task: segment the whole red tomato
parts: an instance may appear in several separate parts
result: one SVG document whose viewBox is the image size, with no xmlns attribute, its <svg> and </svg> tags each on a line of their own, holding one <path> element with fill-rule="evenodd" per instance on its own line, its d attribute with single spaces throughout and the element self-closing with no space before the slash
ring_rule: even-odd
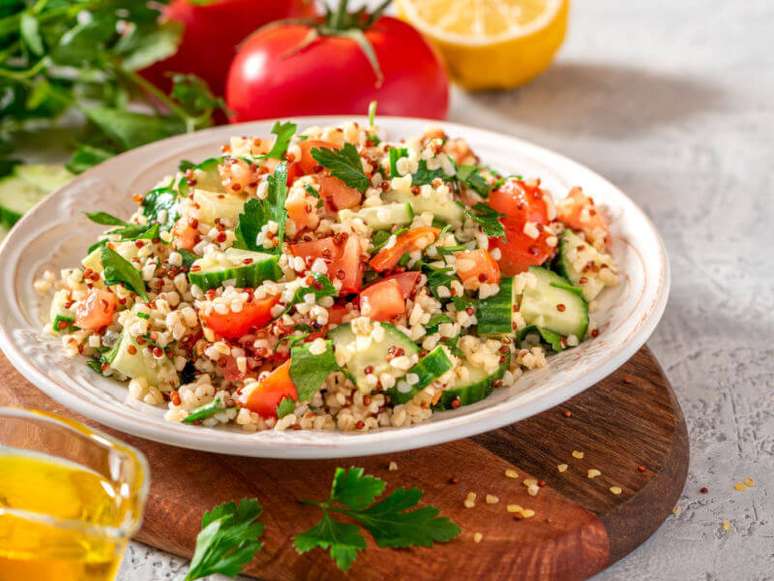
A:
<svg viewBox="0 0 774 581">
<path fill-rule="evenodd" d="M 163 10 L 163 17 L 167 20 L 181 22 L 184 27 L 183 38 L 176 54 L 165 60 L 155 64 L 144 71 L 146 78 L 166 89 L 171 84 L 165 73 L 174 72 L 195 74 L 205 80 L 215 94 L 223 95 L 229 65 L 237 51 L 237 45 L 248 35 L 263 25 L 279 19 L 315 16 L 314 0 L 213 0 L 209 2 L 194 3 L 189 0 L 174 0 Z"/>
<path fill-rule="evenodd" d="M 378 101 L 379 114 L 410 116 L 443 119 L 447 116 L 449 95 L 447 74 L 436 52 L 413 27 L 395 18 L 383 16 L 362 33 L 373 49 L 384 79 L 380 84 L 376 69 L 369 61 L 361 45 L 351 38 L 340 35 L 323 34 L 310 42 L 311 26 L 300 24 L 285 24 L 267 27 L 257 32 L 243 42 L 230 68 L 226 90 L 227 105 L 233 111 L 232 122 L 315 114 L 365 114 L 371 101 Z"/>
</svg>

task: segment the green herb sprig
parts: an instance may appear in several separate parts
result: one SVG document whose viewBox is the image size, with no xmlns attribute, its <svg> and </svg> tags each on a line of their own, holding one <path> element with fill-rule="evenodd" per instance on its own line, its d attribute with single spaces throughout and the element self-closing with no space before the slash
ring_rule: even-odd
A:
<svg viewBox="0 0 774 581">
<path fill-rule="evenodd" d="M 319 507 L 323 513 L 321 521 L 310 529 L 295 536 L 293 542 L 297 552 L 304 553 L 319 548 L 327 551 L 340 569 L 346 571 L 351 567 L 359 552 L 366 548 L 366 541 L 361 531 L 361 527 L 369 532 L 378 546 L 387 548 L 430 547 L 436 542 L 448 542 L 459 535 L 460 529 L 455 523 L 446 517 L 439 516 L 439 509 L 432 506 L 415 507 L 424 495 L 419 488 L 398 488 L 381 501 L 376 499 L 384 493 L 386 483 L 379 478 L 365 474 L 362 468 L 353 467 L 348 469 L 336 468 L 329 498 L 323 501 L 306 501 L 307 504 Z M 341 515 L 357 523 L 353 524 L 336 520 L 335 515 Z"/>
</svg>

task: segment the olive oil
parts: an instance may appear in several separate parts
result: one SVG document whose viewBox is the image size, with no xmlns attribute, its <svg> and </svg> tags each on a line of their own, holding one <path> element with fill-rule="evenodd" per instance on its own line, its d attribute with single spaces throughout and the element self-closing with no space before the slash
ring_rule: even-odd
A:
<svg viewBox="0 0 774 581">
<path fill-rule="evenodd" d="M 111 580 L 115 577 L 126 543 L 126 537 L 108 534 L 111 528 L 119 526 L 122 517 L 116 492 L 112 483 L 93 471 L 80 465 L 40 454 L 6 448 L 0 450 L 0 581 L 22 580 L 91 581 Z"/>
</svg>

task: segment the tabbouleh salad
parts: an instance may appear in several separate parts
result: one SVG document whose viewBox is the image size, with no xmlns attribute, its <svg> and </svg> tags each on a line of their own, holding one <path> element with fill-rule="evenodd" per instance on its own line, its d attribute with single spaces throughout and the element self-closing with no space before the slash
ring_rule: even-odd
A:
<svg viewBox="0 0 774 581">
<path fill-rule="evenodd" d="M 108 228 L 89 249 L 80 267 L 46 274 L 34 283 L 40 294 L 53 294 L 47 331 L 60 337 L 68 356 L 82 356 L 95 373 L 128 382 L 129 396 L 151 405 L 166 406 L 166 420 L 208 426 L 235 423 L 247 431 L 297 429 L 361 431 L 410 425 L 427 419 L 435 412 L 479 402 L 495 389 L 512 386 L 524 370 L 546 366 L 546 354 L 572 348 L 597 332 L 589 329 L 589 308 L 603 288 L 617 284 L 606 216 L 579 187 L 555 201 L 538 179 L 503 175 L 483 164 L 465 141 L 435 129 L 399 142 L 388 142 L 371 117 L 371 123 L 299 130 L 293 123 L 275 123 L 271 137 L 235 137 L 222 147 L 222 155 L 197 163 L 182 161 L 178 172 L 134 199 L 139 209 L 127 220 L 100 211 L 87 216 Z"/>
</svg>

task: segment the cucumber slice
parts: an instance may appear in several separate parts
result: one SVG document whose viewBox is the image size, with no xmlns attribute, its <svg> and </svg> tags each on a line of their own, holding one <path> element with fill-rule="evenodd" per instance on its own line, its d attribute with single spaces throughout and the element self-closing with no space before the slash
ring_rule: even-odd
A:
<svg viewBox="0 0 774 581">
<path fill-rule="evenodd" d="M 0 224 L 10 228 L 28 211 L 44 198 L 52 191 L 66 184 L 74 176 L 58 165 L 47 165 L 31 164 L 29 165 L 20 165 L 15 168 L 13 174 L 0 180 Z"/>
<path fill-rule="evenodd" d="M 334 342 L 334 350 L 338 353 L 344 350 L 346 360 L 345 369 L 350 375 L 360 391 L 369 394 L 375 387 L 367 382 L 366 367 L 378 377 L 383 373 L 387 373 L 395 377 L 403 376 L 403 372 L 391 366 L 389 361 L 397 348 L 403 349 L 404 355 L 410 356 L 419 353 L 419 348 L 412 340 L 392 325 L 385 323 L 381 323 L 384 333 L 383 339 L 377 342 L 370 338 L 356 336 L 352 330 L 350 324 L 341 325 L 329 332 L 329 338 Z M 366 343 L 365 348 L 361 350 L 359 343 Z"/>
<path fill-rule="evenodd" d="M 453 199 L 450 193 L 445 195 L 433 190 L 427 197 L 423 194 L 415 195 L 409 192 L 393 190 L 388 192 L 383 195 L 383 199 L 388 202 L 409 203 L 412 207 L 415 213 L 429 212 L 444 222 L 456 227 L 461 225 L 464 219 L 464 210 Z"/>
<path fill-rule="evenodd" d="M 496 295 L 480 301 L 476 312 L 478 323 L 477 327 L 479 335 L 486 336 L 511 334 L 513 331 L 512 320 L 514 309 L 514 305 L 518 305 L 517 298 L 514 294 L 513 277 L 500 280 L 500 290 Z"/>
<path fill-rule="evenodd" d="M 198 212 L 199 220 L 207 224 L 214 224 L 216 218 L 225 219 L 230 220 L 232 224 L 236 224 L 238 216 L 242 213 L 246 202 L 246 198 L 239 194 L 225 193 L 221 193 L 197 188 L 194 190 L 193 201 L 200 206 Z"/>
<path fill-rule="evenodd" d="M 596 298 L 606 285 L 597 274 L 601 266 L 610 264 L 611 258 L 597 251 L 592 245 L 570 230 L 565 230 L 561 235 L 558 254 L 555 267 L 558 272 L 581 290 L 585 299 L 589 302 Z"/>
<path fill-rule="evenodd" d="M 369 207 L 363 208 L 356 212 L 349 210 L 343 210 L 339 211 L 339 218 L 342 223 L 356 217 L 361 218 L 365 224 L 375 230 L 389 230 L 394 225 L 408 225 L 413 221 L 414 213 L 411 204 L 407 203 L 394 203 L 376 207 Z"/>
<path fill-rule="evenodd" d="M 156 359 L 151 355 L 147 355 L 144 350 L 128 332 L 124 331 L 119 340 L 111 350 L 105 354 L 104 358 L 111 368 L 132 379 L 145 378 L 150 385 L 159 387 L 162 378 L 174 377 L 176 371 L 173 364 L 167 357 Z"/>
<path fill-rule="evenodd" d="M 188 275 L 189 281 L 203 290 L 220 287 L 229 280 L 238 288 L 257 288 L 264 280 L 278 280 L 282 275 L 282 271 L 278 264 L 278 256 L 274 255 L 232 248 L 228 248 L 225 252 L 220 252 L 206 256 L 195 261 Z"/>
<path fill-rule="evenodd" d="M 392 402 L 398 404 L 406 403 L 412 399 L 418 393 L 434 381 L 452 369 L 453 363 L 449 358 L 442 346 L 437 346 L 408 371 L 408 374 L 415 374 L 419 377 L 419 381 L 415 384 L 411 385 L 403 379 L 399 380 L 397 386 L 387 391 Z"/>
<path fill-rule="evenodd" d="M 502 378 L 509 365 L 509 358 L 491 374 L 487 374 L 485 370 L 479 367 L 475 367 L 466 362 L 462 364 L 468 370 L 468 379 L 452 388 L 443 391 L 440 399 L 434 408 L 441 410 L 454 409 L 462 406 L 473 404 L 486 398 L 494 388 L 494 383 Z"/>
<path fill-rule="evenodd" d="M 527 325 L 534 325 L 558 333 L 563 336 L 575 335 L 580 341 L 584 338 L 589 325 L 588 305 L 582 294 L 581 290 L 570 284 L 567 280 L 555 273 L 541 267 L 530 267 L 529 271 L 537 278 L 537 286 L 525 289 L 521 300 L 520 311 Z"/>
<path fill-rule="evenodd" d="M 59 165 L 49 164 L 22 164 L 14 167 L 14 175 L 36 186 L 40 189 L 49 192 L 59 189 L 71 181 L 75 176 L 64 167 Z"/>
</svg>

